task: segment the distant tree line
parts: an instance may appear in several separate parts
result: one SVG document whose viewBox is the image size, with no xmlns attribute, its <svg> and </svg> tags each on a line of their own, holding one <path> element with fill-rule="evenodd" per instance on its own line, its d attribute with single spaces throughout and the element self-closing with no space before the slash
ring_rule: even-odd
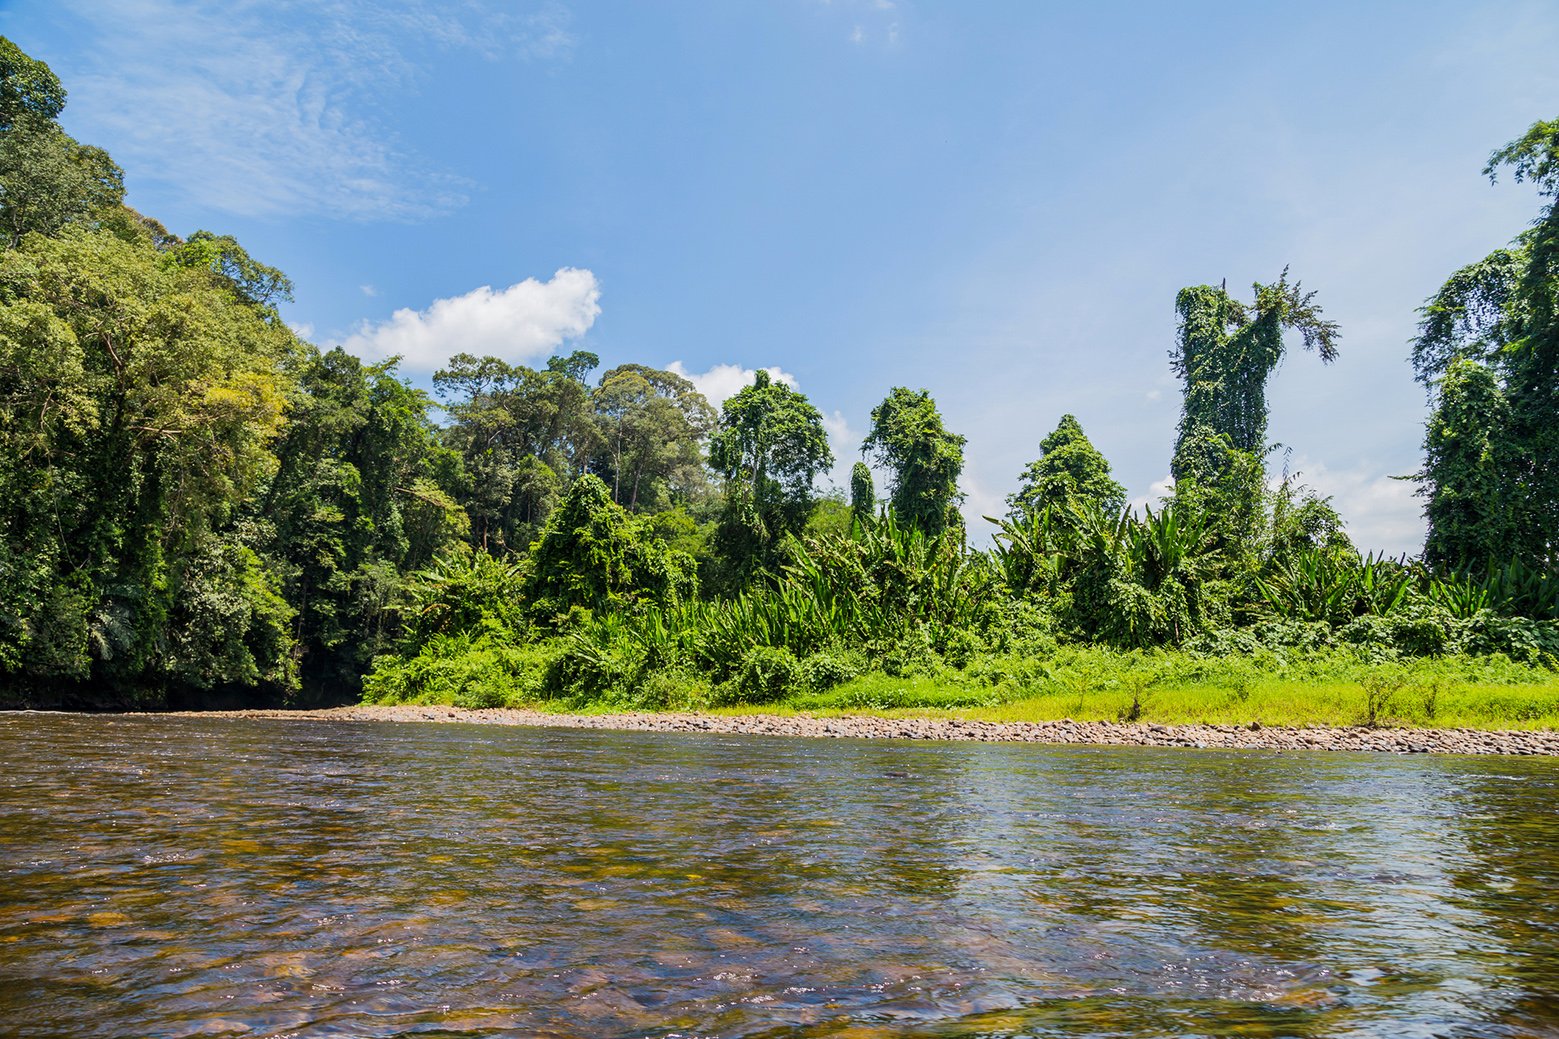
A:
<svg viewBox="0 0 1559 1039">
<path fill-rule="evenodd" d="M 1292 336 L 1330 362 L 1340 333 L 1287 271 L 1245 303 L 1212 285 L 1182 289 L 1173 365 L 1184 392 L 1168 498 L 1138 514 L 1073 415 L 1042 440 L 985 552 L 971 548 L 960 510 L 965 438 L 948 430 L 929 392 L 895 386 L 876 408 L 848 489 L 819 495 L 817 479 L 835 464 L 820 414 L 804 395 L 762 373 L 716 410 L 684 376 L 635 363 L 603 371 L 588 351 L 551 358 L 538 368 L 458 352 L 421 391 L 395 369 L 301 341 L 278 315 L 293 286 L 230 237 L 200 230 L 183 238 L 124 205 L 123 173 L 102 150 L 76 143 L 57 123 L 67 94 L 49 68 L 0 37 L 0 703 L 110 706 L 373 697 L 491 702 L 562 695 L 667 703 L 670 689 L 704 688 L 705 700 L 771 698 L 797 686 L 825 687 L 868 669 L 900 673 L 1045 653 L 1064 641 L 1230 653 L 1274 646 L 1345 645 L 1384 654 L 1500 653 L 1552 666 L 1559 649 L 1554 531 L 1559 528 L 1559 122 L 1539 123 L 1489 163 L 1539 187 L 1546 210 L 1513 244 L 1458 272 L 1425 305 L 1412 359 L 1433 400 L 1420 483 L 1430 527 L 1422 560 L 1359 556 L 1329 501 L 1268 473 L 1266 385 Z"/>
</svg>

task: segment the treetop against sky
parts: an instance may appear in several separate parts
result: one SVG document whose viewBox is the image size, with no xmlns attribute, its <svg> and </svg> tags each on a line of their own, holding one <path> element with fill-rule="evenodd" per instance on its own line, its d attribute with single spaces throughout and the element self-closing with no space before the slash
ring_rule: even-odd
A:
<svg viewBox="0 0 1559 1039">
<path fill-rule="evenodd" d="M 1187 285 L 1273 283 L 1288 265 L 1340 326 L 1343 349 L 1332 366 L 1297 348 L 1270 383 L 1271 438 L 1293 452 L 1287 465 L 1335 501 L 1361 548 L 1416 551 L 1424 528 L 1411 484 L 1390 478 L 1419 469 L 1425 400 L 1407 359 L 1419 307 L 1446 275 L 1518 234 L 1535 208 L 1531 186 L 1479 180 L 1488 152 L 1552 111 L 1559 92 L 1559 17 L 1544 3 L 1323 3 L 1296 7 L 937 5 L 898 0 L 786 0 L 769 4 L 226 3 L 16 1 L 5 7 L 3 32 L 54 69 L 71 93 L 62 123 L 75 138 L 106 148 L 127 171 L 128 202 L 184 235 L 202 227 L 233 236 L 296 282 L 285 319 L 319 343 L 342 343 L 369 358 L 396 353 L 420 383 L 456 351 L 534 362 L 557 349 L 676 367 L 719 404 L 761 367 L 808 393 L 830 428 L 837 485 L 846 488 L 873 408 L 889 385 L 930 388 L 950 431 L 966 436 L 965 513 L 994 515 L 1062 414 L 1075 414 L 1136 501 L 1162 490 L 1178 419 L 1175 293 Z"/>
</svg>

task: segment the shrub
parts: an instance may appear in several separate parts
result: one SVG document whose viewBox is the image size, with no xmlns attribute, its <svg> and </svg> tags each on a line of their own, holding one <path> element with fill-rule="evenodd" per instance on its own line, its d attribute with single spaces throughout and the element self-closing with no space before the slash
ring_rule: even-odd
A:
<svg viewBox="0 0 1559 1039">
<path fill-rule="evenodd" d="M 553 662 L 553 648 L 544 644 L 516 646 L 499 633 L 487 630 L 480 634 L 438 635 L 429 640 L 414 657 L 382 656 L 376 659 L 370 673 L 364 679 L 363 702 L 380 704 L 435 703 L 474 709 L 528 704 L 544 697 L 544 681 Z"/>
<path fill-rule="evenodd" d="M 755 646 L 745 654 L 733 683 L 728 683 L 719 699 L 721 703 L 754 704 L 772 703 L 783 698 L 800 684 L 801 665 L 790 651 L 782 647 Z"/>
<path fill-rule="evenodd" d="M 1386 719 L 1386 713 L 1391 707 L 1396 695 L 1405 683 L 1405 677 L 1400 670 L 1380 668 L 1365 674 L 1361 680 L 1365 695 L 1364 725 L 1374 728 Z"/>
<path fill-rule="evenodd" d="M 859 676 L 864 671 L 864 664 L 858 654 L 835 651 L 820 651 L 809 656 L 801 662 L 798 675 L 800 685 L 814 692 L 824 692 Z"/>
</svg>

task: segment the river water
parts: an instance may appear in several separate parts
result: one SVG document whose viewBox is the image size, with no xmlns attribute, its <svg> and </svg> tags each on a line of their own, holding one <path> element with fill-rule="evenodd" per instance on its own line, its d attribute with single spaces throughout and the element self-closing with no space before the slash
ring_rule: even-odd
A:
<svg viewBox="0 0 1559 1039">
<path fill-rule="evenodd" d="M 752 1036 L 1559 1036 L 1559 760 L 832 740 L 381 723 L 25 715 L 0 715 L 0 1036 Z"/>
</svg>

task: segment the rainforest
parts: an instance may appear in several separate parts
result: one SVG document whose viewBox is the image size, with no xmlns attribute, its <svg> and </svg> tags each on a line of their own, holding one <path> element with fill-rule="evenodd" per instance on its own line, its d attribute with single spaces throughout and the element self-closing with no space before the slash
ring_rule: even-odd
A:
<svg viewBox="0 0 1559 1039">
<path fill-rule="evenodd" d="M 58 123 L 67 93 L 50 68 L 0 38 L 0 707 L 133 709 L 358 702 L 618 709 L 939 710 L 997 718 L 1052 717 L 1533 727 L 1559 722 L 1559 126 L 1543 120 L 1493 153 L 1483 174 L 1530 183 L 1542 202 L 1533 223 L 1425 291 L 1411 362 L 1431 402 L 1417 482 L 1429 528 L 1420 556 L 1390 558 L 1357 550 L 1332 504 L 1280 470 L 1268 433 L 1268 381 L 1289 350 L 1335 359 L 1347 334 L 1287 269 L 1248 290 L 1192 284 L 1164 303 L 1182 419 L 1162 448 L 1175 482 L 1165 498 L 1136 509 L 1077 419 L 1067 414 L 1038 445 L 1003 513 L 971 525 L 960 511 L 965 438 L 947 427 L 928 389 L 885 386 L 848 488 L 817 490 L 834 461 L 820 412 L 804 395 L 763 372 L 716 410 L 682 374 L 634 363 L 604 370 L 583 350 L 532 367 L 456 351 L 424 388 L 385 364 L 309 344 L 279 316 L 292 282 L 229 236 L 204 230 L 179 235 L 125 205 L 124 173 L 103 150 L 73 140 Z"/>
</svg>

